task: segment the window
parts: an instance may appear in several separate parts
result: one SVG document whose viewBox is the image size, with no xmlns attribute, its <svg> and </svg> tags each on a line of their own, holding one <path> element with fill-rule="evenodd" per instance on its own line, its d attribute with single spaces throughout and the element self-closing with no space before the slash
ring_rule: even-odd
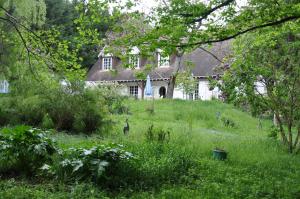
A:
<svg viewBox="0 0 300 199">
<path fill-rule="evenodd" d="M 138 97 L 138 86 L 130 86 L 130 96 L 132 96 L 136 98 Z"/>
<path fill-rule="evenodd" d="M 130 55 L 129 60 L 130 67 L 137 68 L 139 68 L 139 56 L 137 55 Z"/>
<path fill-rule="evenodd" d="M 170 63 L 170 59 L 169 56 L 164 56 L 166 57 L 162 56 L 163 55 L 159 53 L 158 56 L 158 67 L 168 67 Z"/>
<path fill-rule="evenodd" d="M 103 70 L 111 70 L 112 68 L 112 57 L 104 57 L 102 61 Z"/>
<path fill-rule="evenodd" d="M 1 81 L 0 82 L 0 93 L 8 93 L 9 91 L 9 83 L 5 80 Z"/>
</svg>

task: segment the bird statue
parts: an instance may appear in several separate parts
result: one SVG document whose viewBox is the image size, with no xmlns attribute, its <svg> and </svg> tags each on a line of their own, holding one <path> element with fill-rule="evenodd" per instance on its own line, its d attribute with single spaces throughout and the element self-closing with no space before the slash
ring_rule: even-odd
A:
<svg viewBox="0 0 300 199">
<path fill-rule="evenodd" d="M 126 122 L 124 127 L 123 130 L 124 135 L 127 135 L 129 132 L 129 127 L 128 118 L 126 118 Z"/>
</svg>

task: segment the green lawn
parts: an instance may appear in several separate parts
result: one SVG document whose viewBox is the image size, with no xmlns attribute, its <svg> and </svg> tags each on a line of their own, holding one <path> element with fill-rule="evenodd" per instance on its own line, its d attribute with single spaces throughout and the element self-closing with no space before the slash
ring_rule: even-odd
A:
<svg viewBox="0 0 300 199">
<path fill-rule="evenodd" d="M 97 144 L 114 142 L 124 145 L 127 150 L 133 152 L 141 163 L 140 170 L 144 171 L 146 178 L 141 178 L 137 184 L 131 184 L 112 190 L 104 190 L 90 183 L 63 184 L 54 180 L 2 179 L 0 183 L 0 198 L 128 198 L 252 198 L 300 198 L 300 157 L 296 155 L 289 155 L 276 139 L 268 138 L 268 131 L 272 122 L 267 120 L 262 121 L 262 128 L 258 128 L 259 121 L 248 114 L 236 109 L 232 106 L 215 101 L 199 101 L 195 102 L 174 100 L 173 101 L 161 100 L 154 101 L 154 115 L 146 111 L 151 105 L 152 101 L 138 101 L 128 100 L 127 104 L 130 111 L 130 115 L 113 115 L 111 119 L 116 123 L 110 133 L 103 135 L 93 135 L 89 137 L 82 135 L 72 135 L 60 133 L 53 135 L 61 147 L 88 147 Z M 147 142 L 145 134 L 148 128 L 152 123 L 155 128 L 170 129 L 170 142 L 162 144 L 152 143 Z M 212 158 L 212 150 L 216 147 L 223 148 L 228 151 L 228 161 L 217 161 Z M 222 121 L 216 117 L 220 111 L 221 116 L 234 121 L 235 127 L 225 127 Z M 124 136 L 122 131 L 126 118 L 129 118 L 130 131 L 128 136 Z"/>
</svg>

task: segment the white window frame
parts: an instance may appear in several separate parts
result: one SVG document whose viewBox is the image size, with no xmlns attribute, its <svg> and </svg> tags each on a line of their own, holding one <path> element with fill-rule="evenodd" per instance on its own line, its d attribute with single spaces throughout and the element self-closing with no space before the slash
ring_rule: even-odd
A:
<svg viewBox="0 0 300 199">
<path fill-rule="evenodd" d="M 0 80 L 0 93 L 9 93 L 9 84 L 6 80 L 2 80 L 1 82 Z"/>
<path fill-rule="evenodd" d="M 138 97 L 139 91 L 138 93 L 139 89 L 138 86 L 129 86 L 129 92 L 130 96 L 137 98 L 138 98 Z"/>
<path fill-rule="evenodd" d="M 102 70 L 107 70 L 105 71 L 110 70 L 112 69 L 113 61 L 112 57 L 103 57 L 102 60 Z M 105 60 L 110 60 L 108 61 L 110 62 L 107 61 Z M 109 63 L 109 65 L 107 64 Z"/>
<path fill-rule="evenodd" d="M 138 54 L 133 54 L 129 55 L 129 62 L 130 66 L 134 67 L 135 69 L 139 69 L 140 67 L 140 58 Z M 134 57 L 134 61 L 133 59 Z"/>
<path fill-rule="evenodd" d="M 161 55 L 163 54 L 159 53 L 158 54 L 158 67 L 169 67 L 170 65 L 170 56 L 165 56 L 165 57 Z"/>
</svg>

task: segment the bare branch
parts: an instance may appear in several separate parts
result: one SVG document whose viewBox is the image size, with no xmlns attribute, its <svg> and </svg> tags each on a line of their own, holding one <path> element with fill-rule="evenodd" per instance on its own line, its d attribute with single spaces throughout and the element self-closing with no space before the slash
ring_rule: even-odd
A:
<svg viewBox="0 0 300 199">
<path fill-rule="evenodd" d="M 226 6 L 227 6 L 232 3 L 236 1 L 234 0 L 227 0 L 217 6 L 212 8 L 211 9 L 206 11 L 200 18 L 195 19 L 190 23 L 202 22 L 202 20 L 206 19 L 208 16 L 217 10 Z"/>
<path fill-rule="evenodd" d="M 215 43 L 224 41 L 229 40 L 246 33 L 249 32 L 259 29 L 267 27 L 279 25 L 289 21 L 300 19 L 300 15 L 294 15 L 296 16 L 291 16 L 284 18 L 280 20 L 267 23 L 251 27 L 247 29 L 236 33 L 232 35 L 227 36 L 222 38 L 209 40 L 199 42 L 182 44 L 178 45 L 175 46 L 177 47 L 183 47 L 196 46 L 200 45 L 207 44 Z"/>
</svg>

